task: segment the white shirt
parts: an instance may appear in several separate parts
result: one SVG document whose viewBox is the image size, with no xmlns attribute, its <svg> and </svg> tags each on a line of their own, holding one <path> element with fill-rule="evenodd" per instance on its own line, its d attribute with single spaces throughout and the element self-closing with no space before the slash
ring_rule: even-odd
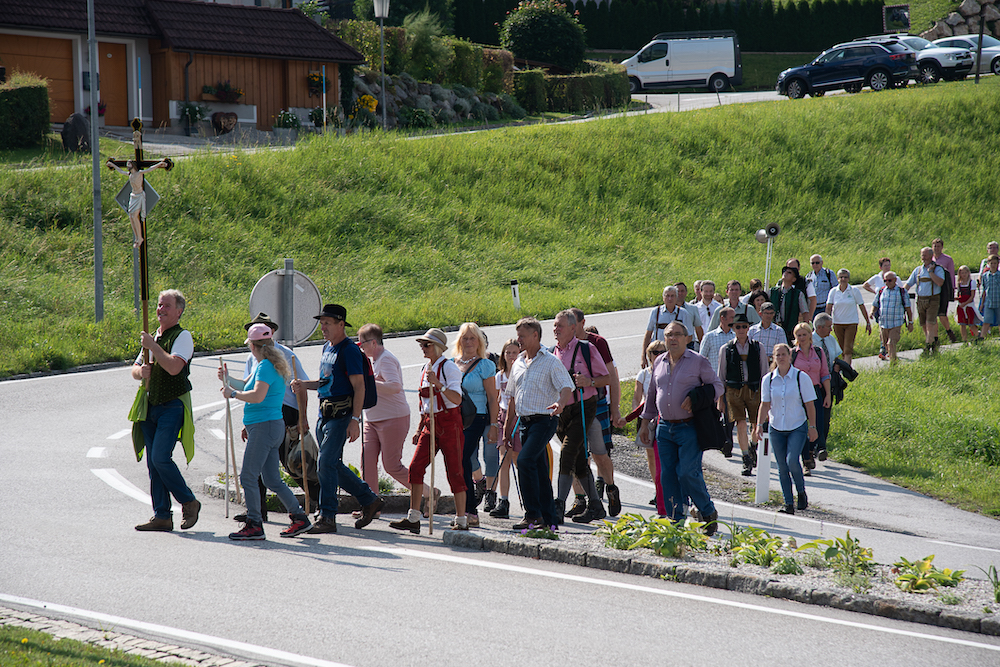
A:
<svg viewBox="0 0 1000 667">
<path fill-rule="evenodd" d="M 864 283 L 873 289 L 877 292 L 881 288 L 885 286 L 883 275 L 881 271 L 870 278 Z"/>
<path fill-rule="evenodd" d="M 665 305 L 661 305 L 653 309 L 650 313 L 646 330 L 652 333 L 651 341 L 663 341 L 664 337 L 665 325 L 678 321 L 685 325 L 691 335 L 696 335 L 694 331 L 694 319 L 690 311 L 676 303 L 672 312 L 668 312 Z"/>
<path fill-rule="evenodd" d="M 839 285 L 831 290 L 828 296 L 827 304 L 833 304 L 832 311 L 833 322 L 840 325 L 855 324 L 859 324 L 858 306 L 864 305 L 864 300 L 859 290 L 855 287 L 849 285 L 846 290 L 841 291 Z"/>
<path fill-rule="evenodd" d="M 711 330 L 710 326 L 712 315 L 723 305 L 713 299 L 707 306 L 703 301 L 699 301 L 695 304 L 700 320 L 703 331 L 707 332 Z"/>
<path fill-rule="evenodd" d="M 454 391 L 461 395 L 462 391 L 462 372 L 454 362 L 444 357 L 440 357 L 434 365 L 434 370 L 440 383 L 443 385 L 443 389 Z M 435 391 L 435 412 L 441 412 L 444 408 L 457 408 L 460 403 L 454 403 L 448 399 L 446 394 L 442 391 Z M 429 387 L 427 376 L 429 361 L 421 372 L 420 388 Z M 429 398 L 420 398 L 421 413 L 428 414 Z"/>
<path fill-rule="evenodd" d="M 770 426 L 780 431 L 791 431 L 801 426 L 808 419 L 803 402 L 816 401 L 816 394 L 808 374 L 790 366 L 788 373 L 783 377 L 778 369 L 769 372 L 761 381 L 761 402 L 770 403 L 768 418 Z"/>
<path fill-rule="evenodd" d="M 829 369 L 832 372 L 833 363 L 842 355 L 843 351 L 835 336 L 831 334 L 824 338 L 814 331 L 812 337 L 813 345 L 822 349 L 826 352 Z"/>
</svg>

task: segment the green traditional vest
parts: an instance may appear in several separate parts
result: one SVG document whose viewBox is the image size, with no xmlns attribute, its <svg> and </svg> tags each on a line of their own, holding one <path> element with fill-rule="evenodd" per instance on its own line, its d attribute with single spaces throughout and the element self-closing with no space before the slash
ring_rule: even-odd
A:
<svg viewBox="0 0 1000 667">
<path fill-rule="evenodd" d="M 792 287 L 782 296 L 782 288 L 780 284 L 770 289 L 770 296 L 771 302 L 775 307 L 778 314 L 778 323 L 788 336 L 789 340 L 793 339 L 792 332 L 798 321 L 799 313 L 799 294 L 802 292 L 796 287 Z"/>
<path fill-rule="evenodd" d="M 153 360 L 148 386 L 148 400 L 150 405 L 160 405 L 178 398 L 191 390 L 192 386 L 189 380 L 189 364 L 185 364 L 183 370 L 176 375 L 171 375 Z M 183 330 L 178 324 L 161 333 L 156 341 L 167 353 L 171 353 L 173 344 Z"/>
</svg>

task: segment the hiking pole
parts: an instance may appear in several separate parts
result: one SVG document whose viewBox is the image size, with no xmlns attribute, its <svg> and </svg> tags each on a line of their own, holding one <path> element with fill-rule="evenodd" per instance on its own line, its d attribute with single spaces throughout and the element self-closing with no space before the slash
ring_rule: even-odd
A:
<svg viewBox="0 0 1000 667">
<path fill-rule="evenodd" d="M 511 472 L 513 476 L 515 489 L 517 490 L 519 502 L 523 510 L 523 503 L 516 472 L 516 459 L 510 467 Z M 515 422 L 514 430 L 515 434 L 518 430 L 520 421 L 520 415 Z M 548 464 L 548 459 L 546 454 L 546 467 Z"/>
<path fill-rule="evenodd" d="M 229 519 L 229 466 L 228 431 L 229 427 L 227 427 L 226 442 L 224 445 L 225 457 L 225 518 Z M 225 366 L 221 355 L 219 358 L 220 369 L 223 369 L 223 376 L 224 388 L 229 388 L 228 377 L 225 373 Z M 229 423 L 230 411 L 229 399 L 226 397 L 226 409 L 227 423 Z"/>
<path fill-rule="evenodd" d="M 433 535 L 433 526 L 435 506 L 434 501 L 436 440 L 434 410 L 434 387 L 428 380 L 429 390 L 429 410 L 430 432 L 430 484 L 431 488 L 429 500 L 429 535 Z"/>
<path fill-rule="evenodd" d="M 227 436 L 229 443 L 229 454 L 232 459 L 232 466 L 234 483 L 236 495 L 236 502 L 242 505 L 242 497 L 241 488 L 238 479 L 238 473 L 236 460 L 231 410 L 229 399 L 227 398 L 226 406 L 227 424 Z M 224 378 L 226 377 L 228 386 L 228 369 L 227 364 L 223 363 Z M 229 472 L 228 463 L 227 464 L 227 480 Z"/>
<path fill-rule="evenodd" d="M 305 457 L 305 443 L 303 434 L 299 432 L 300 460 L 302 482 L 302 486 L 304 493 L 304 510 L 307 515 L 310 513 L 310 503 L 308 475 Z M 296 399 L 300 416 L 307 410 L 307 398 L 303 387 L 301 394 L 296 394 Z M 293 379 L 298 380 L 296 363 L 296 359 L 293 352 L 292 365 Z"/>
</svg>

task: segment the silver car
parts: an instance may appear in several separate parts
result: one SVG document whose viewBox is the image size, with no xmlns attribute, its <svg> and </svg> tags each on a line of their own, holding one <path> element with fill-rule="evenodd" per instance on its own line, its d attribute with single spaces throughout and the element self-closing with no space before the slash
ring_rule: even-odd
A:
<svg viewBox="0 0 1000 667">
<path fill-rule="evenodd" d="M 917 52 L 917 62 L 919 73 L 918 83 L 934 83 L 942 79 L 949 80 L 957 80 L 965 78 L 973 67 L 974 55 L 966 48 L 955 48 L 940 46 L 918 36 L 906 35 L 885 35 L 866 38 L 875 41 L 893 38 L 898 40 Z"/>
<path fill-rule="evenodd" d="M 974 68 L 973 73 L 977 72 L 981 74 L 992 73 L 1000 76 L 1000 40 L 988 35 L 983 35 L 982 50 L 982 57 L 977 67 Z M 977 52 L 979 35 L 963 35 L 936 39 L 933 43 L 939 46 L 967 49 L 971 51 L 974 58 Z"/>
</svg>

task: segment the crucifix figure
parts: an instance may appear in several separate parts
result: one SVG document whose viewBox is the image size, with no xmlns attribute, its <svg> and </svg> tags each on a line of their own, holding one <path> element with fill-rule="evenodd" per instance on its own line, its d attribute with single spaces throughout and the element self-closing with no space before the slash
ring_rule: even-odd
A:
<svg viewBox="0 0 1000 667">
<path fill-rule="evenodd" d="M 143 331 L 149 332 L 148 313 L 148 278 L 146 216 L 146 188 L 144 175 L 157 168 L 172 169 L 174 164 L 168 157 L 157 161 L 147 161 L 143 159 L 142 138 L 142 121 L 138 118 L 134 118 L 130 125 L 133 130 L 134 158 L 127 160 L 109 159 L 106 163 L 109 169 L 128 175 L 131 188 L 127 209 L 135 238 L 134 246 L 138 249 L 140 268 L 140 287 L 143 315 Z M 154 200 L 150 207 L 156 204 Z M 143 351 L 148 356 L 148 350 Z"/>
</svg>

